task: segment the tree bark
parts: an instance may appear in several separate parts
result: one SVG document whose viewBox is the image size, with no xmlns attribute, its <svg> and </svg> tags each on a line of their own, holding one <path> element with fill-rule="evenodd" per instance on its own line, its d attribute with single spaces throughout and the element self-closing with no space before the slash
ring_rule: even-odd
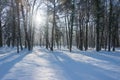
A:
<svg viewBox="0 0 120 80">
<path fill-rule="evenodd" d="M 0 47 L 4 46 L 3 45 L 2 40 L 2 30 L 1 19 L 1 15 L 0 17 Z"/>
<path fill-rule="evenodd" d="M 109 35 L 108 40 L 108 51 L 111 51 L 111 33 L 112 21 L 112 0 L 110 0 L 109 7 L 110 5 L 109 12 L 109 20 L 108 33 L 108 37 Z"/>
<path fill-rule="evenodd" d="M 100 38 L 100 29 L 99 31 L 100 27 L 100 23 L 99 25 L 100 17 L 100 0 L 95 0 L 96 4 L 96 14 L 97 12 L 96 17 L 96 51 L 99 51 L 100 49 L 100 40 L 99 42 Z"/>
</svg>

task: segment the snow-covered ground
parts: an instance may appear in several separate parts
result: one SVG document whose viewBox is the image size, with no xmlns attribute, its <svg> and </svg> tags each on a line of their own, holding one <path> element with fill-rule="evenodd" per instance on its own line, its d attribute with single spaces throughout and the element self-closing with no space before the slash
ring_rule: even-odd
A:
<svg viewBox="0 0 120 80">
<path fill-rule="evenodd" d="M 109 52 L 103 51 L 98 52 L 90 50 L 86 51 L 88 52 L 82 51 L 78 51 L 80 50 L 75 49 L 71 52 L 70 52 L 66 49 L 58 50 L 54 50 L 56 51 L 52 52 L 44 48 L 36 47 L 35 47 L 33 51 L 29 52 L 31 51 L 24 50 L 19 53 L 20 54 L 16 53 L 16 48 L 11 48 L 3 47 L 5 48 L 0 48 L 0 80 L 120 80 L 120 51 L 113 52 Z"/>
</svg>

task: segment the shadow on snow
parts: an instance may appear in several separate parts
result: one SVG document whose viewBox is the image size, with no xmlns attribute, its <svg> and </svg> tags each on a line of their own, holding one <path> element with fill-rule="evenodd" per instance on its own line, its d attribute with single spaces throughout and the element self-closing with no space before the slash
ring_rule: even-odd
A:
<svg viewBox="0 0 120 80">
<path fill-rule="evenodd" d="M 31 52 L 24 50 L 19 53 L 16 53 L 16 51 L 10 51 L 8 50 L 4 52 L 4 54 L 8 54 L 8 53 L 10 54 L 2 58 L 0 58 L 0 80 L 2 80 L 3 77 L 7 74 L 8 74 L 9 70 L 17 63 L 23 59 L 27 54 L 27 53 L 31 53 Z"/>
<path fill-rule="evenodd" d="M 40 53 L 41 52 L 47 53 L 52 55 L 54 57 L 50 57 L 55 59 L 57 64 L 64 70 L 64 73 L 68 75 L 71 79 L 72 80 L 81 80 L 79 79 L 84 80 L 100 80 L 104 78 L 106 80 L 116 80 L 117 78 L 116 76 L 119 76 L 119 74 L 117 72 L 109 70 L 110 69 L 105 69 L 106 67 L 105 68 L 99 67 L 97 66 L 103 66 L 101 65 L 100 64 L 96 66 L 97 65 L 93 65 L 98 63 L 95 62 L 97 61 L 93 61 L 93 64 L 91 63 L 92 64 L 88 64 L 90 63 L 88 60 L 89 63 L 84 62 L 80 61 L 77 61 L 73 59 L 69 56 L 68 55 L 73 53 L 69 53 L 67 56 L 66 52 L 62 51 L 64 52 L 60 51 L 55 51 L 53 52 L 46 49 L 40 49 Z M 83 54 L 80 55 L 84 56 L 89 57 L 94 59 L 98 57 L 91 56 Z M 101 60 L 102 62 L 102 57 Z M 115 76 L 113 75 L 117 75 Z M 104 62 L 103 63 L 104 65 Z M 112 74 L 109 74 L 110 73 Z"/>
</svg>

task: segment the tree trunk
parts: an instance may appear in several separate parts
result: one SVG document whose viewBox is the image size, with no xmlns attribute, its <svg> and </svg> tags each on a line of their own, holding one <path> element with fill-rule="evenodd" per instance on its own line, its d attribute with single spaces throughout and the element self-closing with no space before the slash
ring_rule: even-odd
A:
<svg viewBox="0 0 120 80">
<path fill-rule="evenodd" d="M 3 45 L 2 40 L 2 29 L 1 20 L 1 16 L 0 18 L 0 47 L 4 46 Z"/>
<path fill-rule="evenodd" d="M 49 19 L 48 16 L 49 18 L 48 13 L 48 6 L 47 8 L 47 14 L 46 27 L 46 46 L 47 50 L 49 46 L 49 41 L 48 32 L 49 34 L 48 29 L 48 25 L 49 27 L 48 20 Z"/>
<path fill-rule="evenodd" d="M 21 35 L 20 22 L 20 15 L 19 10 L 20 12 L 19 7 L 19 3 L 15 3 L 17 4 L 17 21 L 18 33 L 19 42 L 21 50 L 23 50 L 22 43 Z"/>
<path fill-rule="evenodd" d="M 15 45 L 16 33 L 16 28 L 15 25 L 16 27 L 15 18 L 15 14 L 14 16 L 15 12 L 15 9 L 13 0 L 12 0 L 11 5 L 12 7 L 11 8 L 12 20 L 12 47 L 16 46 Z"/>
<path fill-rule="evenodd" d="M 54 41 L 54 35 L 55 27 L 56 23 L 55 25 L 56 22 L 55 17 L 55 13 L 56 11 L 55 10 L 56 6 L 55 8 L 56 4 L 55 6 L 55 0 L 54 0 L 54 4 L 53 17 L 53 23 L 52 32 L 51 45 L 51 49 L 50 47 L 51 51 L 53 51 Z"/>
<path fill-rule="evenodd" d="M 97 11 L 96 20 L 96 51 L 99 51 L 100 49 L 100 43 L 99 39 L 100 41 L 100 35 L 99 37 L 100 33 L 99 29 L 100 27 L 100 23 L 99 25 L 100 17 L 100 7 L 99 3 L 100 5 L 100 0 L 96 0 L 96 13 Z"/>
<path fill-rule="evenodd" d="M 72 45 L 73 35 L 73 31 L 74 21 L 74 17 L 75 13 L 74 15 L 75 11 L 75 6 L 74 2 L 75 4 L 74 0 L 72 2 L 72 4 L 73 2 L 72 7 L 71 20 L 71 21 L 70 34 L 70 53 L 72 50 Z"/>
<path fill-rule="evenodd" d="M 112 0 L 110 0 L 109 7 L 110 5 L 109 12 L 109 24 L 108 28 L 109 32 L 108 30 L 108 37 L 109 35 L 108 40 L 108 51 L 111 51 L 111 33 L 112 21 Z"/>
</svg>

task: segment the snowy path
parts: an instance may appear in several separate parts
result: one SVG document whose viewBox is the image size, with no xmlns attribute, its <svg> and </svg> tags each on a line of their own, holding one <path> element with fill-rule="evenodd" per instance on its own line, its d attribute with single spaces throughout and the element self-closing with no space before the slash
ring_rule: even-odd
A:
<svg viewBox="0 0 120 80">
<path fill-rule="evenodd" d="M 16 54 L 16 53 L 15 49 L 0 49 L 0 80 L 120 80 L 120 54 L 119 52 L 113 53 L 103 52 L 99 52 L 87 51 L 88 52 L 82 51 L 78 51 L 76 50 L 71 53 L 66 50 L 61 51 L 57 50 L 53 52 L 51 52 L 45 49 L 36 47 L 32 52 L 25 51 L 25 50 L 20 53 L 21 54 Z"/>
</svg>

